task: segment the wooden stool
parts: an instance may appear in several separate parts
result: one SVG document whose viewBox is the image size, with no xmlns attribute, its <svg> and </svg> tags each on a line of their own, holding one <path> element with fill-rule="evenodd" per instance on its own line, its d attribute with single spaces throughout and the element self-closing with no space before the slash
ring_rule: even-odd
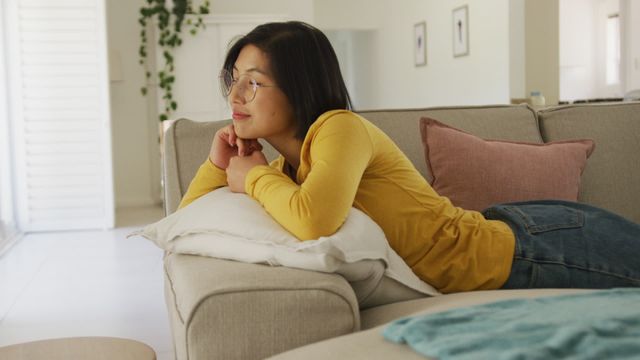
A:
<svg viewBox="0 0 640 360">
<path fill-rule="evenodd" d="M 152 348 L 140 342 L 128 339 L 105 337 L 75 337 L 71 338 L 52 339 L 30 342 L 0 347 L 0 359 L 5 360 L 82 360 L 89 359 L 94 360 L 156 360 L 156 355 Z"/>
</svg>

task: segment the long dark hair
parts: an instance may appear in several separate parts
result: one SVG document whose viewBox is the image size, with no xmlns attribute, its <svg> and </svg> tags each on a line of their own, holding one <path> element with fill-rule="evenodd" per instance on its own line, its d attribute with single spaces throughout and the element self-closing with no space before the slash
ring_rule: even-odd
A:
<svg viewBox="0 0 640 360">
<path fill-rule="evenodd" d="M 293 21 L 287 22 L 268 23 L 258 26 L 249 33 L 241 37 L 232 45 L 227 54 L 222 69 L 232 72 L 235 63 L 242 49 L 247 45 L 254 45 L 267 54 L 270 60 L 271 70 L 278 87 L 284 92 L 293 108 L 298 126 L 296 137 L 303 139 L 312 123 L 324 112 L 337 109 L 352 109 L 352 103 L 342 76 L 336 54 L 326 36 L 318 29 L 304 22 Z"/>
</svg>

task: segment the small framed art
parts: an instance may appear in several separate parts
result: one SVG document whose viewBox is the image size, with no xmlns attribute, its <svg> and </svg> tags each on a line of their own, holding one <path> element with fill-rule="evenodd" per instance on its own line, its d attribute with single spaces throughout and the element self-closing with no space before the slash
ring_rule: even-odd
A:
<svg viewBox="0 0 640 360">
<path fill-rule="evenodd" d="M 453 23 L 453 53 L 454 57 L 457 57 L 469 55 L 469 32 L 468 9 L 468 4 L 460 7 L 453 9 L 452 13 Z"/>
<path fill-rule="evenodd" d="M 426 35 L 426 22 L 421 22 L 414 25 L 414 48 L 415 66 L 423 66 L 427 64 L 427 58 Z"/>
</svg>

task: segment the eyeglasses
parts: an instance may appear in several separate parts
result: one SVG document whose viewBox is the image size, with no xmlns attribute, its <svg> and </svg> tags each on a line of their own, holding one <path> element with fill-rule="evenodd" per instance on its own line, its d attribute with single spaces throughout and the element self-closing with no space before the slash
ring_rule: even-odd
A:
<svg viewBox="0 0 640 360">
<path fill-rule="evenodd" d="M 255 97 L 258 88 L 265 87 L 276 87 L 276 85 L 265 85 L 258 82 L 247 74 L 239 75 L 241 76 L 234 77 L 232 73 L 227 70 L 223 69 L 220 74 L 220 85 L 222 94 L 227 98 L 235 85 L 238 95 L 242 97 L 246 103 L 251 102 Z"/>
</svg>

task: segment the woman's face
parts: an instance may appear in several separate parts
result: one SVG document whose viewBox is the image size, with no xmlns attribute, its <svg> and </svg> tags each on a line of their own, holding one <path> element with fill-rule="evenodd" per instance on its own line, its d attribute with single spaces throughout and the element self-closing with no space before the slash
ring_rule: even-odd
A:
<svg viewBox="0 0 640 360">
<path fill-rule="evenodd" d="M 250 139 L 264 138 L 268 139 L 295 137 L 296 131 L 296 125 L 293 109 L 287 97 L 277 85 L 271 73 L 269 59 L 266 54 L 254 45 L 247 45 L 241 51 L 235 63 L 233 71 L 233 77 L 236 83 L 232 88 L 228 98 L 233 112 L 233 122 L 236 134 L 241 138 Z M 250 95 L 252 93 L 250 79 L 255 80 L 258 85 L 253 101 Z M 249 90 L 243 92 L 242 87 Z"/>
</svg>

